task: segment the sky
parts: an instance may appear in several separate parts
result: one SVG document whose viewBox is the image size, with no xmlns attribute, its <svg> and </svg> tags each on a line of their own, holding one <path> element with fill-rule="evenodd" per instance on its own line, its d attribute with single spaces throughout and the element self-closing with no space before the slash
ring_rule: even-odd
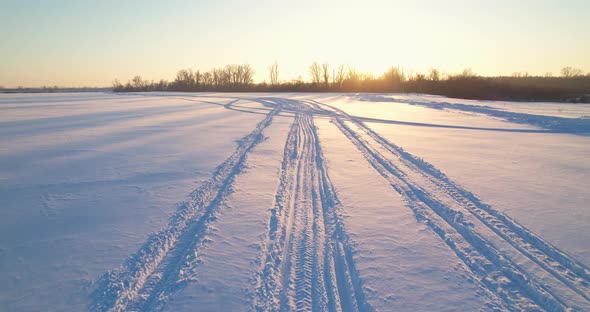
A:
<svg viewBox="0 0 590 312">
<path fill-rule="evenodd" d="M 172 79 L 180 68 L 207 70 L 229 64 L 249 64 L 256 70 L 255 81 L 268 80 L 268 66 L 275 61 L 279 64 L 279 77 L 282 81 L 297 78 L 309 79 L 308 66 L 315 61 L 336 66 L 342 64 L 360 71 L 378 75 L 391 66 L 401 66 L 419 72 L 434 67 L 448 73 L 456 73 L 468 68 L 481 75 L 509 75 L 516 71 L 542 75 L 548 72 L 558 74 L 562 67 L 570 66 L 590 72 L 590 0 L 524 0 L 520 1 L 456 0 L 443 1 L 435 0 L 400 1 L 394 0 L 328 1 L 312 0 L 287 1 L 279 0 L 156 1 L 18 0 L 0 0 L 0 86 L 8 87 L 69 86 L 110 86 L 114 79 L 125 81 L 138 74 L 148 80 Z"/>
</svg>

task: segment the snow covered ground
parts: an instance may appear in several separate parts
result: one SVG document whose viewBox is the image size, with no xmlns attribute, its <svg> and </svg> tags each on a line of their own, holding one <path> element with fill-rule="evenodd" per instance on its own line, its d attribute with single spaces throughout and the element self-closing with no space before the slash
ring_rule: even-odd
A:
<svg viewBox="0 0 590 312">
<path fill-rule="evenodd" d="M 478 101 L 458 99 L 451 99 L 443 96 L 420 94 L 412 94 L 408 95 L 402 94 L 395 94 L 393 95 L 385 95 L 385 97 L 393 99 L 399 102 L 432 104 L 441 103 L 472 105 L 487 107 L 518 113 L 523 113 L 537 115 L 574 118 L 583 117 L 590 118 L 588 114 L 590 110 L 590 104 L 584 103 L 566 103 L 544 102 L 517 102 L 495 101 Z"/>
<path fill-rule="evenodd" d="M 415 94 L 205 93 L 158 93 L 136 94 L 83 93 L 75 94 L 0 94 L 0 311 L 288 311 L 436 311 L 477 310 L 590 310 L 590 191 L 590 106 L 574 104 L 482 102 Z"/>
</svg>

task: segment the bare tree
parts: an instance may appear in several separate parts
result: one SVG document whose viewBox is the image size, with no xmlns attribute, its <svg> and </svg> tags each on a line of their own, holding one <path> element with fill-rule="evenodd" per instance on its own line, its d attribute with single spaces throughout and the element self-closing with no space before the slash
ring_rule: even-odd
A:
<svg viewBox="0 0 590 312">
<path fill-rule="evenodd" d="M 471 68 L 465 68 L 458 76 L 465 78 L 469 78 L 477 76 L 476 75 L 472 70 Z"/>
<path fill-rule="evenodd" d="M 343 83 L 343 88 L 347 90 L 357 90 L 360 88 L 361 80 L 361 75 L 356 69 L 352 68 L 349 67 L 347 72 L 346 73 Z"/>
<path fill-rule="evenodd" d="M 416 73 L 414 76 L 414 80 L 417 81 L 421 82 L 422 81 L 426 80 L 426 75 L 422 73 Z"/>
<path fill-rule="evenodd" d="M 164 91 L 168 90 L 168 81 L 161 79 L 158 83 L 154 85 L 154 89 L 157 91 Z"/>
<path fill-rule="evenodd" d="M 123 89 L 124 87 L 124 85 L 117 79 L 116 79 L 112 82 L 113 88 L 115 91 L 119 91 Z M 3 89 L 3 87 L 0 87 L 0 89 Z"/>
<path fill-rule="evenodd" d="M 312 78 L 312 83 L 318 85 L 321 83 L 321 70 L 320 65 L 316 62 L 315 62 L 310 66 L 309 71 Z"/>
<path fill-rule="evenodd" d="M 269 66 L 270 80 L 271 85 L 274 86 L 278 85 L 278 64 L 275 60 L 275 62 Z"/>
<path fill-rule="evenodd" d="M 226 65 L 222 70 L 222 76 L 224 77 L 224 81 L 223 86 L 234 88 L 239 84 L 239 76 L 238 69 L 237 65 L 229 64 L 231 65 Z"/>
<path fill-rule="evenodd" d="M 214 68 L 212 71 L 212 82 L 214 86 L 218 88 L 227 85 L 227 78 L 225 74 L 223 69 L 218 68 Z"/>
<path fill-rule="evenodd" d="M 213 84 L 213 76 L 211 72 L 204 72 L 202 76 L 203 86 L 208 87 L 212 86 Z"/>
<path fill-rule="evenodd" d="M 190 69 L 185 69 L 187 70 L 182 70 L 178 71 L 174 82 L 175 89 L 181 91 L 190 91 L 193 89 L 194 83 L 194 75 L 192 70 Z"/>
<path fill-rule="evenodd" d="M 133 87 L 137 89 L 138 91 L 146 89 L 148 85 L 148 81 L 144 81 L 140 75 L 136 76 L 132 79 L 132 83 Z"/>
<path fill-rule="evenodd" d="M 245 64 L 240 66 L 241 70 L 240 72 L 241 74 L 241 84 L 244 86 L 248 86 L 253 83 L 254 70 L 249 64 Z"/>
<path fill-rule="evenodd" d="M 344 65 L 340 65 L 337 69 L 334 69 L 332 77 L 333 83 L 333 85 L 337 87 L 337 88 L 341 88 L 346 74 L 345 66 Z"/>
<path fill-rule="evenodd" d="M 580 69 L 574 68 L 568 66 L 561 69 L 561 71 L 562 77 L 567 78 L 569 78 L 583 76 L 584 72 Z"/>
<path fill-rule="evenodd" d="M 402 89 L 402 82 L 406 80 L 406 74 L 403 68 L 399 67 L 392 67 L 386 71 L 383 75 L 383 78 L 386 84 L 390 90 L 394 91 L 398 91 Z"/>
<path fill-rule="evenodd" d="M 440 79 L 440 71 L 435 68 L 430 68 L 428 75 L 429 80 L 434 81 L 439 81 Z"/>
<path fill-rule="evenodd" d="M 329 64 L 325 63 L 323 64 L 322 65 L 322 75 L 325 87 L 328 88 L 329 86 L 329 80 L 330 76 L 329 69 Z"/>
<path fill-rule="evenodd" d="M 201 70 L 197 70 L 194 74 L 194 80 L 196 88 L 200 88 L 202 83 L 202 75 L 200 71 Z"/>
<path fill-rule="evenodd" d="M 349 80 L 357 81 L 360 80 L 360 74 L 357 70 L 353 68 L 349 68 L 346 79 Z"/>
<path fill-rule="evenodd" d="M 217 76 L 221 77 L 219 81 L 219 86 L 224 87 L 235 88 L 243 88 L 253 83 L 253 77 L 254 71 L 250 65 L 246 64 L 243 65 L 231 64 L 217 71 Z M 216 72 L 214 71 L 213 75 L 216 76 Z"/>
</svg>

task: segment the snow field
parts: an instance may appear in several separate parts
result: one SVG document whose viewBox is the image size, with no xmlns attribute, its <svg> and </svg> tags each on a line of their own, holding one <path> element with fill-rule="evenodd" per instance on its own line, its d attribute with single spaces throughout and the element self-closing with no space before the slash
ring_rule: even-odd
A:
<svg viewBox="0 0 590 312">
<path fill-rule="evenodd" d="M 46 307 L 50 310 L 136 311 L 223 310 L 290 311 L 455 310 L 458 305 L 470 310 L 535 310 L 558 311 L 590 309 L 590 276 L 586 230 L 589 215 L 585 188 L 590 168 L 586 118 L 576 118 L 585 108 L 567 107 L 569 114 L 555 114 L 547 103 L 501 108 L 505 103 L 485 103 L 419 95 L 403 95 L 151 93 L 135 94 L 1 95 L 0 120 L 1 211 L 0 270 L 5 273 L 0 287 L 0 303 L 12 310 L 27 311 Z"/>
</svg>

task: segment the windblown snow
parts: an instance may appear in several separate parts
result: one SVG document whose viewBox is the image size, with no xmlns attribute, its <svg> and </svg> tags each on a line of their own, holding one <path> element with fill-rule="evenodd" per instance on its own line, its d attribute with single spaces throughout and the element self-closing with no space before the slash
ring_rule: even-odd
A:
<svg viewBox="0 0 590 312">
<path fill-rule="evenodd" d="M 457 311 L 590 311 L 590 153 L 590 106 L 581 104 L 481 102 L 415 94 L 211 93 L 76 93 L 68 94 L 0 94 L 0 311 Z"/>
</svg>

